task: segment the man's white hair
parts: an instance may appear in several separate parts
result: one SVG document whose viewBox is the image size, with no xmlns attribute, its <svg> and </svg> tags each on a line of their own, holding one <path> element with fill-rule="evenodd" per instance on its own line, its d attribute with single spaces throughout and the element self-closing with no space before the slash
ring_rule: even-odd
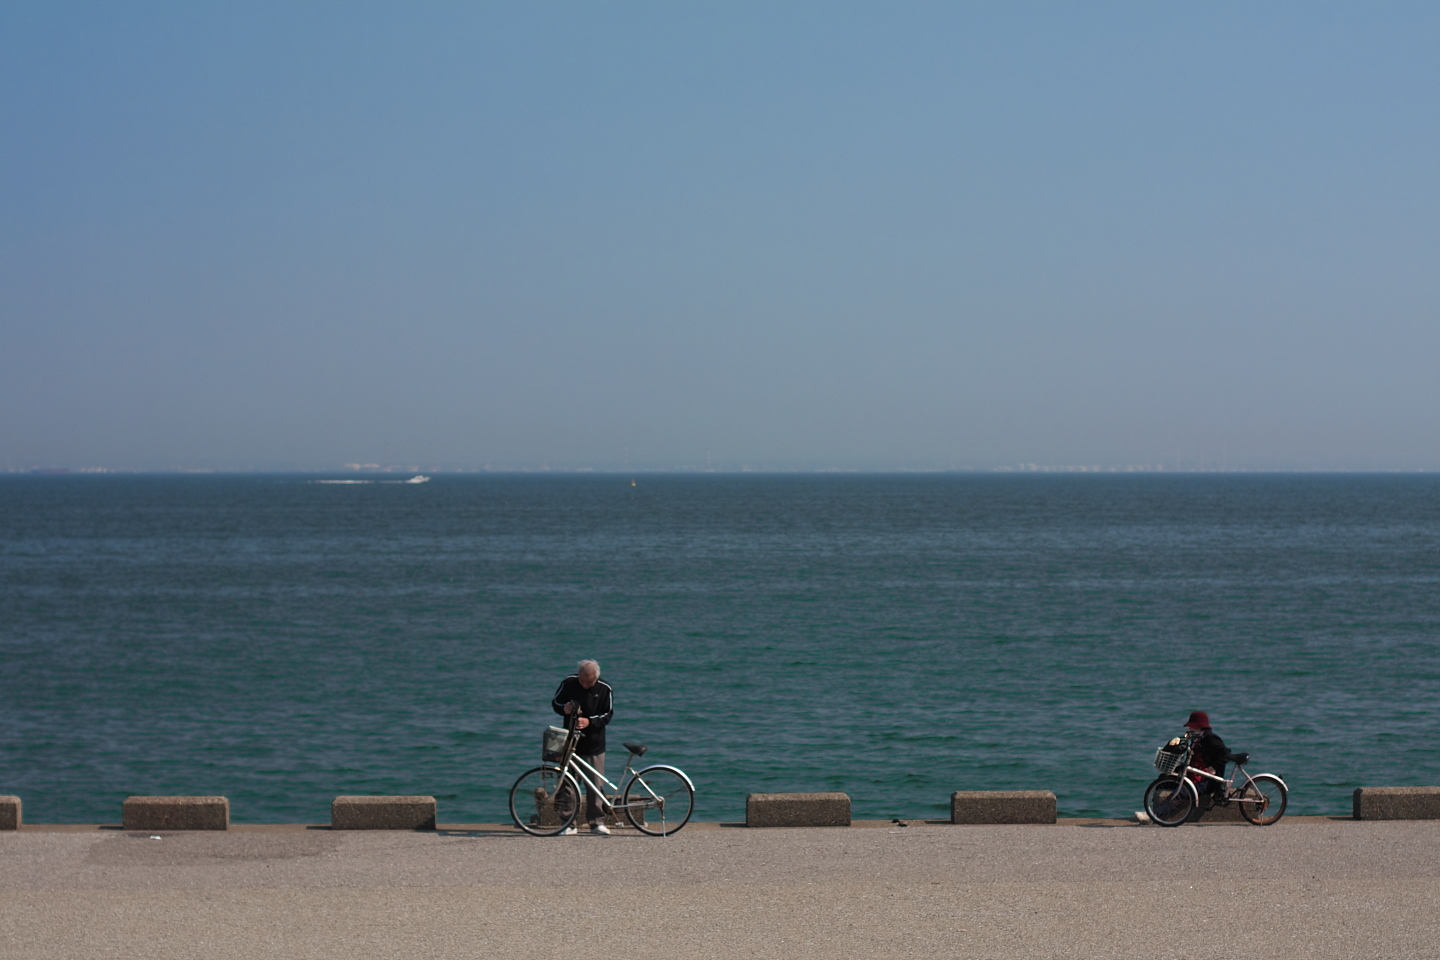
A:
<svg viewBox="0 0 1440 960">
<path fill-rule="evenodd" d="M 584 673 L 589 669 L 593 671 L 597 679 L 600 674 L 600 666 L 596 660 L 590 659 L 582 659 L 577 666 L 577 676 Z"/>
</svg>

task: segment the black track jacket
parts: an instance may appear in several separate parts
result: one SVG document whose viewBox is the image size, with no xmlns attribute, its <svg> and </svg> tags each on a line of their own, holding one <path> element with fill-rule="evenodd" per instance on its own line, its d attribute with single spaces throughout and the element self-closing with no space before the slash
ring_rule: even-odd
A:
<svg viewBox="0 0 1440 960">
<path fill-rule="evenodd" d="M 577 749 L 578 755 L 589 756 L 604 753 L 606 748 L 605 728 L 613 715 L 612 688 L 601 678 L 588 690 L 581 686 L 577 675 L 571 675 L 562 680 L 552 700 L 552 706 L 555 712 L 563 717 L 566 702 L 577 701 L 580 705 L 579 715 L 589 718 L 590 723 L 580 737 Z M 565 718 L 565 726 L 569 727 L 574 715 Z"/>
</svg>

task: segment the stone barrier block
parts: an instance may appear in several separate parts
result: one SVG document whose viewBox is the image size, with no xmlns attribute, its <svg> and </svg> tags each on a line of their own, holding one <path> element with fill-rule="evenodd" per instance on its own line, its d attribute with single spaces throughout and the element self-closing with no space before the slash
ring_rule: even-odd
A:
<svg viewBox="0 0 1440 960">
<path fill-rule="evenodd" d="M 631 824 L 624 809 L 604 811 L 603 819 L 606 825 L 612 827 L 629 828 Z M 640 822 L 645 822 L 644 809 L 636 809 L 631 811 Z M 621 796 L 610 796 L 611 802 L 617 804 L 621 802 Z M 576 823 L 581 825 L 584 818 L 582 809 L 581 815 L 577 817 Z"/>
<path fill-rule="evenodd" d="M 1192 816 L 1190 820 L 1207 823 L 1235 822 L 1233 823 L 1246 822 L 1241 812 L 1241 805 L 1235 802 L 1225 805 L 1216 805 L 1204 810 L 1202 800 L 1202 806 L 1196 808 L 1196 812 Z"/>
<path fill-rule="evenodd" d="M 1053 792 L 1046 790 L 1028 790 L 1024 791 L 956 791 L 951 798 L 951 822 L 957 824 L 1054 824 L 1057 818 L 1057 798 Z"/>
<path fill-rule="evenodd" d="M 128 831 L 214 830 L 227 830 L 229 825 L 229 800 L 222 796 L 131 796 L 122 803 L 122 827 Z"/>
<path fill-rule="evenodd" d="M 1360 787 L 1353 792 L 1353 817 L 1358 820 L 1419 820 L 1440 819 L 1440 787 Z"/>
<path fill-rule="evenodd" d="M 746 826 L 754 827 L 850 826 L 851 821 L 851 802 L 847 794 L 835 792 L 831 793 L 804 793 L 748 794 L 746 802 Z"/>
<path fill-rule="evenodd" d="M 22 802 L 18 796 L 8 795 L 0 795 L 0 830 L 16 830 L 22 825 Z"/>
<path fill-rule="evenodd" d="M 436 828 L 437 806 L 434 796 L 338 796 L 333 800 L 331 828 L 338 830 L 432 830 Z"/>
<path fill-rule="evenodd" d="M 1247 822 L 1241 812 L 1242 806 L 1238 803 L 1233 802 L 1227 805 L 1217 805 L 1206 808 L 1202 799 L 1202 803 L 1194 808 L 1186 822 L 1191 823 L 1199 822 L 1210 823 L 1242 823 Z M 1150 824 L 1149 815 L 1143 811 L 1135 811 L 1134 817 L 1140 824 Z"/>
</svg>

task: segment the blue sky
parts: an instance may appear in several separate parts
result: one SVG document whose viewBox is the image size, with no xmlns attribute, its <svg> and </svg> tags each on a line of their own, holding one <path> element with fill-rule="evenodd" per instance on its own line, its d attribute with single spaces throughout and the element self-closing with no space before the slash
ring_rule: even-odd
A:
<svg viewBox="0 0 1440 960">
<path fill-rule="evenodd" d="M 1440 469 L 1440 6 L 1394 4 L 528 4 L 45 4 L 0 7 L 0 467 L 310 469 L 352 462 L 457 467 L 993 469 L 1021 464 L 1256 469 Z"/>
</svg>

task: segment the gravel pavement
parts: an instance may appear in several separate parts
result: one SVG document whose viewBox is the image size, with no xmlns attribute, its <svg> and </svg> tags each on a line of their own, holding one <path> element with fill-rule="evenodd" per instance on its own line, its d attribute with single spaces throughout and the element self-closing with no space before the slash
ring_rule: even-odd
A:
<svg viewBox="0 0 1440 960">
<path fill-rule="evenodd" d="M 430 833 L 333 832 L 319 827 L 239 827 L 225 833 L 132 834 L 113 829 L 27 828 L 0 836 L 0 958 L 69 958 L 554 958 L 578 953 L 623 958 L 1013 958 L 1440 957 L 1440 822 L 1371 822 L 1294 817 L 1269 828 L 1223 824 L 1164 829 L 1112 821 L 1069 821 L 1053 826 L 872 825 L 852 828 L 756 830 L 698 823 L 663 841 L 620 831 L 610 837 L 531 838 L 502 827 L 453 828 Z"/>
</svg>

